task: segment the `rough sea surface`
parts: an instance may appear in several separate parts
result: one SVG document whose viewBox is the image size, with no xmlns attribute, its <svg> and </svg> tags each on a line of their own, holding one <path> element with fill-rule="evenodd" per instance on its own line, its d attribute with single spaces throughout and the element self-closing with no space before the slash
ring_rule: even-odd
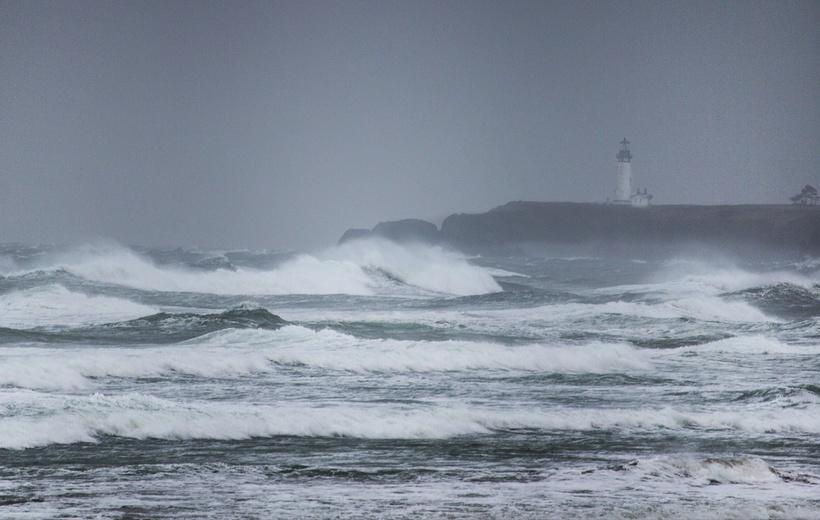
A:
<svg viewBox="0 0 820 520">
<path fill-rule="evenodd" d="M 311 255 L 250 251 L 142 250 L 107 244 L 66 247 L 0 245 L 0 518 L 699 518 L 820 518 L 820 262 L 810 259 L 767 260 L 706 258 L 684 253 L 661 259 L 578 257 L 545 254 L 468 257 L 434 247 L 369 241 L 349 244 Z"/>
</svg>

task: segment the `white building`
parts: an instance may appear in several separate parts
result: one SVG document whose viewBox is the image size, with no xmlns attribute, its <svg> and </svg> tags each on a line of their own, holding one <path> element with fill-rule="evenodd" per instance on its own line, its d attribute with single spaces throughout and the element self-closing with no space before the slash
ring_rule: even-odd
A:
<svg viewBox="0 0 820 520">
<path fill-rule="evenodd" d="M 643 191 L 639 190 L 631 196 L 631 205 L 634 207 L 648 207 L 651 203 L 653 196 L 647 192 L 645 187 Z"/>
<path fill-rule="evenodd" d="M 632 155 L 629 149 L 629 142 L 625 137 L 621 143 L 621 148 L 616 156 L 618 162 L 615 194 L 614 198 L 611 202 L 615 204 L 626 205 L 630 205 L 634 207 L 648 207 L 653 197 L 645 188 L 641 191 L 633 191 L 633 184 L 631 166 Z"/>
</svg>

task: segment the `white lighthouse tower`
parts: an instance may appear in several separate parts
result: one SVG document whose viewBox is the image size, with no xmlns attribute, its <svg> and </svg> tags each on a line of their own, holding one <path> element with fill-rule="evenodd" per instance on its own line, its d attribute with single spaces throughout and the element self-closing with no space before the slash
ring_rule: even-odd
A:
<svg viewBox="0 0 820 520">
<path fill-rule="evenodd" d="M 617 169 L 617 183 L 613 203 L 618 204 L 631 205 L 632 189 L 632 182 L 631 161 L 632 155 L 629 149 L 629 142 L 625 137 L 621 143 L 621 147 L 616 157 L 618 162 Z"/>
<path fill-rule="evenodd" d="M 642 190 L 633 191 L 633 183 L 631 167 L 631 163 L 632 155 L 629 149 L 629 141 L 625 138 L 620 142 L 621 148 L 616 156 L 618 163 L 616 185 L 614 200 L 611 203 L 622 205 L 629 205 L 635 207 L 649 207 L 653 197 L 646 188 Z"/>
</svg>

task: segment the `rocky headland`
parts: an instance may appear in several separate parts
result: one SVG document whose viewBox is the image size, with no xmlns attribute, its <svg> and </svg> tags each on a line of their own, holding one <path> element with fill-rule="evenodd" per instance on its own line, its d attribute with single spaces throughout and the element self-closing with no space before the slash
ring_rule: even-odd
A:
<svg viewBox="0 0 820 520">
<path fill-rule="evenodd" d="M 372 236 L 399 241 L 414 241 L 446 244 L 467 251 L 479 252 L 537 244 L 584 245 L 626 251 L 638 248 L 678 247 L 683 244 L 694 244 L 722 250 L 747 251 L 762 250 L 808 254 L 820 254 L 820 207 L 792 205 L 721 205 L 717 206 L 667 205 L 645 208 L 589 203 L 563 203 L 515 201 L 482 213 L 449 215 L 439 228 L 424 220 L 412 219 L 380 223 L 371 230 L 359 229 L 347 231 L 339 242 Z"/>
</svg>

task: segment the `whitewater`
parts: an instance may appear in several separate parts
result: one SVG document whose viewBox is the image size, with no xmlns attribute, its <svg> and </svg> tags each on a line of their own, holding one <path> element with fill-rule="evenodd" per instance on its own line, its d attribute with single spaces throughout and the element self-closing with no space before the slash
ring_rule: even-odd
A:
<svg viewBox="0 0 820 520">
<path fill-rule="evenodd" d="M 312 253 L 138 248 L 107 242 L 67 246 L 0 244 L 0 518 L 739 518 L 820 519 L 820 262 L 812 257 L 771 260 L 702 258 L 695 254 L 628 258 L 508 254 L 470 256 L 439 246 L 363 239 Z"/>
</svg>

